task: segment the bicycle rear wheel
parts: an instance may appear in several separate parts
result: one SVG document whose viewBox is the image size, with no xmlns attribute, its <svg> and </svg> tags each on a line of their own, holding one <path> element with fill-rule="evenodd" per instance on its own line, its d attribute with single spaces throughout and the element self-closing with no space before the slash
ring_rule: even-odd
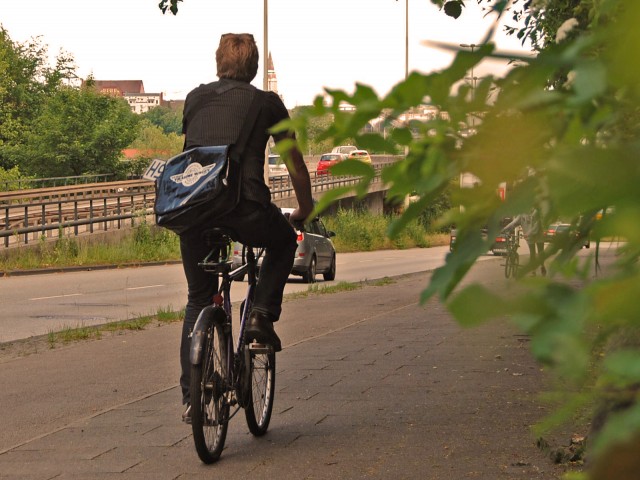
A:
<svg viewBox="0 0 640 480">
<path fill-rule="evenodd" d="M 251 385 L 247 392 L 249 397 L 245 403 L 245 414 L 248 427 L 251 433 L 256 436 L 261 436 L 265 434 L 269 425 L 273 407 L 275 387 L 275 353 L 266 353 L 249 351 L 249 363 L 246 367 L 250 369 L 250 379 Z"/>
<path fill-rule="evenodd" d="M 192 428 L 195 445 L 198 455 L 203 462 L 209 464 L 218 460 L 223 450 L 227 432 L 230 407 L 228 403 L 226 394 L 229 389 L 227 370 L 228 356 L 227 339 L 221 325 L 212 325 L 207 332 L 202 361 L 199 365 L 192 365 L 190 391 L 192 415 Z"/>
</svg>

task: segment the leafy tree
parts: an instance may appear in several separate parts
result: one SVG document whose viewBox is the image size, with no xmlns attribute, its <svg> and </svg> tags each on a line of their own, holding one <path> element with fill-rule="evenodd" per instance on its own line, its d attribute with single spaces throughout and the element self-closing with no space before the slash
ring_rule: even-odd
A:
<svg viewBox="0 0 640 480">
<path fill-rule="evenodd" d="M 17 166 L 6 170 L 0 166 L 0 188 L 6 191 L 17 190 L 25 187 L 25 182 L 21 182 L 19 181 L 28 179 L 28 177 L 24 176 L 20 171 Z"/>
<path fill-rule="evenodd" d="M 10 153 L 25 170 L 38 176 L 71 176 L 89 173 L 111 173 L 115 171 L 122 151 L 135 137 L 139 120 L 123 99 L 102 95 L 90 86 L 79 89 L 68 87 L 62 87 L 45 99 L 42 110 L 23 135 L 21 144 L 7 149 Z"/>
<path fill-rule="evenodd" d="M 17 165 L 15 159 L 7 155 L 5 147 L 19 143 L 22 132 L 39 114 L 46 97 L 54 92 L 60 87 L 62 80 L 73 76 L 74 66 L 73 58 L 65 53 L 57 56 L 55 68 L 48 65 L 47 48 L 36 38 L 22 44 L 12 41 L 7 31 L 0 25 L 0 166 L 7 168 Z"/>
<path fill-rule="evenodd" d="M 182 151 L 184 138 L 174 133 L 165 134 L 161 128 L 153 124 L 147 119 L 141 118 L 137 136 L 127 148 L 137 150 L 137 154 L 132 158 L 126 159 L 121 162 L 117 173 L 122 177 L 138 177 L 142 175 L 153 159 L 168 159 Z"/>
<path fill-rule="evenodd" d="M 305 128 L 297 131 L 302 151 L 314 155 L 330 152 L 333 147 L 332 141 L 323 134 L 327 129 L 333 120 L 332 114 L 319 117 L 309 117 L 305 124 Z M 305 111 L 309 109 L 309 106 L 300 106 L 294 108 L 290 114 L 294 117 L 300 117 L 305 118 Z M 348 139 L 345 143 L 352 144 L 353 140 Z"/>
<path fill-rule="evenodd" d="M 163 14 L 166 13 L 167 9 L 170 10 L 175 16 L 178 12 L 178 3 L 184 1 L 182 0 L 161 0 L 159 4 L 159 8 L 160 8 Z"/>
<path fill-rule="evenodd" d="M 182 151 L 184 141 L 183 137 L 173 133 L 165 134 L 162 129 L 146 120 L 142 120 L 138 131 L 138 135 L 127 148 L 137 149 L 146 154 L 151 155 L 155 158 L 167 159 Z"/>
<path fill-rule="evenodd" d="M 407 158 L 382 172 L 391 196 L 400 198 L 413 193 L 419 197 L 389 229 L 392 237 L 428 208 L 463 171 L 473 173 L 480 181 L 472 188 L 452 192 L 454 207 L 439 218 L 440 225 L 455 223 L 458 229 L 457 248 L 434 274 L 421 300 L 438 295 L 463 325 L 475 325 L 496 316 L 507 315 L 532 338 L 532 350 L 538 360 L 555 372 L 564 386 L 565 411 L 596 400 L 608 399 L 608 406 L 590 443 L 590 478 L 609 478 L 605 472 L 613 465 L 631 464 L 637 476 L 637 452 L 640 441 L 640 406 L 636 400 L 640 383 L 640 312 L 636 299 L 640 292 L 640 237 L 637 226 L 640 215 L 638 148 L 640 102 L 639 73 L 629 54 L 640 48 L 640 4 L 630 0 L 575 1 L 547 0 L 540 11 L 525 1 L 520 18 L 531 18 L 520 38 L 532 37 L 540 54 L 534 59 L 522 58 L 504 79 L 484 78 L 472 96 L 469 87 L 453 88 L 485 57 L 501 57 L 494 52 L 490 33 L 476 52 L 459 51 L 449 69 L 426 75 L 413 73 L 382 99 L 367 85 L 358 85 L 353 95 L 335 89 L 327 92 L 333 100 L 327 107 L 319 96 L 308 113 L 316 116 L 335 115 L 325 134 L 337 144 L 351 135 L 362 148 L 408 148 Z M 558 218 L 570 218 L 578 234 L 544 251 L 553 276 L 532 282 L 525 275 L 538 265 L 527 265 L 521 272 L 522 290 L 507 296 L 476 284 L 460 289 L 459 282 L 490 245 L 479 232 L 487 224 L 491 240 L 499 231 L 502 218 L 529 211 L 533 205 L 541 210 L 546 225 Z M 417 125 L 396 128 L 388 138 L 360 133 L 367 122 L 388 108 L 396 118 L 429 97 L 451 120 L 436 119 Z M 621 238 L 627 243 L 618 252 L 616 264 L 593 280 L 590 275 L 593 258 L 582 260 L 575 256 L 586 234 L 594 239 Z M 367 166 L 343 163 L 333 169 L 363 175 L 356 192 L 365 193 L 373 172 Z M 507 1 L 497 1 L 490 8 L 496 17 L 504 16 Z M 496 192 L 501 182 L 508 182 L 510 194 L 503 203 Z M 357 106 L 356 114 L 346 114 L 337 108 L 342 101 Z M 305 128 L 307 119 L 294 119 L 282 128 Z M 320 209 L 343 192 L 339 189 L 324 195 Z M 468 136 L 470 115 L 482 117 Z M 490 106 L 484 100 L 492 91 L 497 99 Z M 549 18 L 552 11 L 565 18 Z M 600 211 L 612 212 L 598 220 Z M 636 478 L 620 474 L 615 478 Z"/>
<path fill-rule="evenodd" d="M 159 126 L 166 135 L 173 133 L 177 135 L 182 135 L 182 111 L 163 106 L 158 106 L 147 111 L 140 115 L 142 119 L 146 119 L 154 125 Z"/>
</svg>

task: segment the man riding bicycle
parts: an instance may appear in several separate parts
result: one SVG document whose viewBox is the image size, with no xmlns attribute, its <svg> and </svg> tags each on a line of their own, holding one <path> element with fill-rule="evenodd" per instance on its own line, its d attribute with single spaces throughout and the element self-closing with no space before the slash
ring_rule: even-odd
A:
<svg viewBox="0 0 640 480">
<path fill-rule="evenodd" d="M 245 335 L 247 340 L 270 345 L 277 351 L 281 350 L 281 342 L 272 325 L 280 318 L 284 287 L 292 267 L 297 243 L 291 223 L 302 222 L 311 214 L 313 207 L 309 174 L 301 152 L 295 147 L 284 153 L 292 161 L 287 165 L 299 206 L 287 220 L 271 201 L 270 191 L 264 180 L 264 161 L 266 146 L 270 136 L 269 129 L 282 120 L 289 118 L 288 111 L 276 93 L 261 91 L 250 84 L 257 72 L 259 55 L 256 43 L 251 34 L 225 34 L 221 38 L 216 54 L 218 81 L 200 85 L 186 96 L 183 115 L 184 151 L 199 146 L 233 144 L 237 140 L 255 95 L 263 95 L 264 99 L 253 129 L 247 141 L 241 163 L 242 176 L 239 205 L 231 212 L 215 219 L 211 224 L 195 226 L 179 237 L 184 270 L 188 286 L 188 296 L 181 338 L 180 357 L 182 372 L 180 380 L 184 404 L 188 405 L 182 418 L 188 421 L 190 414 L 189 382 L 190 368 L 189 354 L 190 334 L 200 311 L 210 303 L 218 288 L 216 275 L 204 271 L 197 265 L 210 252 L 201 233 L 212 227 L 224 227 L 234 232 L 235 240 L 252 247 L 265 247 L 266 253 L 261 265 L 259 282 L 256 287 L 254 306 L 250 313 Z M 286 138 L 295 140 L 294 132 L 273 134 L 276 142 Z"/>
</svg>

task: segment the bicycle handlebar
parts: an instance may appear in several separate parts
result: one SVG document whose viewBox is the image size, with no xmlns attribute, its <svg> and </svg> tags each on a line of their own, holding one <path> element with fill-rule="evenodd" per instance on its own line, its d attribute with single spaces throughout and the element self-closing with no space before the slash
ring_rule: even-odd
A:
<svg viewBox="0 0 640 480">
<path fill-rule="evenodd" d="M 293 222 L 290 218 L 290 213 L 288 212 L 283 214 L 292 226 L 295 229 L 299 231 L 305 231 L 304 224 L 304 222 L 300 220 L 293 220 Z"/>
</svg>

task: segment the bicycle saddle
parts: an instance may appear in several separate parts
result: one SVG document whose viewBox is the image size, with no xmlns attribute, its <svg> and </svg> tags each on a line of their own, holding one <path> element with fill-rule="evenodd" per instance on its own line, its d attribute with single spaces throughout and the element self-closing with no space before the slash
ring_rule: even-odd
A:
<svg viewBox="0 0 640 480">
<path fill-rule="evenodd" d="M 226 244 L 238 237 L 236 235 L 236 233 L 232 229 L 225 227 L 213 227 L 205 230 L 202 234 L 203 238 L 208 246 L 211 246 L 219 244 Z"/>
</svg>

